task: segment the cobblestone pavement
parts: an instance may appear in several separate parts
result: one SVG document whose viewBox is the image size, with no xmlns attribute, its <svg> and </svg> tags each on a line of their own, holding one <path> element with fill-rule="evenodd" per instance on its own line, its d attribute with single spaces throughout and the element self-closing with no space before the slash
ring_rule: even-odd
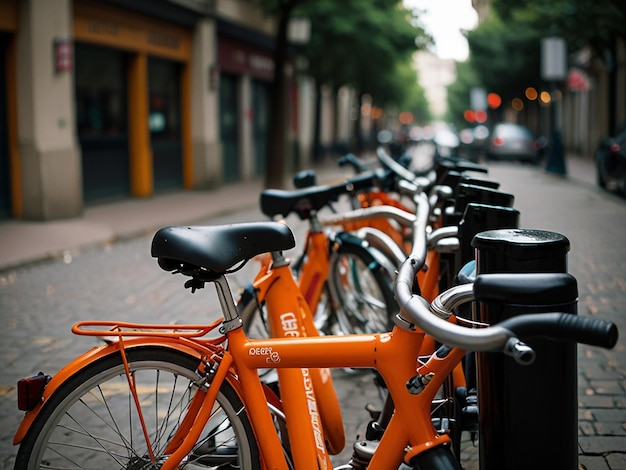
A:
<svg viewBox="0 0 626 470">
<path fill-rule="evenodd" d="M 592 165 L 570 158 L 571 177 L 567 179 L 530 168 L 511 168 L 503 164 L 490 166 L 490 177 L 504 183 L 502 189 L 515 195 L 515 207 L 520 210 L 521 227 L 553 231 L 567 236 L 572 247 L 568 257 L 568 271 L 577 278 L 579 293 L 579 314 L 595 316 L 616 322 L 621 334 L 618 345 L 612 350 L 579 346 L 579 462 L 589 470 L 626 469 L 626 244 L 626 200 L 602 191 L 593 184 L 595 176 Z M 558 429 L 558 423 L 550 423 L 548 416 L 545 423 Z"/>
<path fill-rule="evenodd" d="M 0 469 L 12 468 L 16 451 L 11 442 L 21 418 L 16 406 L 15 383 L 21 377 L 41 371 L 53 373 L 75 356 L 94 345 L 96 340 L 72 335 L 69 327 L 76 321 L 88 319 L 119 319 L 142 322 L 174 322 L 197 323 L 206 321 L 207 304 L 212 316 L 218 316 L 215 298 L 209 291 L 191 295 L 176 281 L 158 268 L 149 251 L 150 233 L 120 241 L 68 252 L 62 256 L 0 272 L 0 327 L 3 332 L 0 350 Z M 490 164 L 490 178 L 501 182 L 501 189 L 515 195 L 515 207 L 521 211 L 521 227 L 555 231 L 570 238 L 569 270 L 579 281 L 579 313 L 612 320 L 617 323 L 623 336 L 612 351 L 579 346 L 579 430 L 580 464 L 589 470 L 626 469 L 626 280 L 626 250 L 624 244 L 626 229 L 626 201 L 595 188 L 588 164 L 572 167 L 568 179 L 550 175 L 535 167 L 506 164 Z M 347 374 L 343 371 L 335 371 L 335 383 L 342 402 L 348 443 L 362 433 L 368 417 L 363 408 L 367 402 L 376 403 L 378 398 L 367 374 Z M 255 210 L 246 210 L 211 219 L 210 224 L 265 219 Z M 231 284 L 235 287 L 251 281 L 255 267 L 251 265 L 234 275 Z M 476 468 L 476 451 L 468 442 L 465 463 L 467 469 Z M 351 454 L 349 445 L 335 461 L 345 463 Z M 544 424 L 559 431 L 559 423 L 551 422 L 548 415 Z M 300 226 L 296 231 L 297 239 L 301 240 L 302 230 Z M 297 221 L 288 220 L 294 227 Z"/>
</svg>

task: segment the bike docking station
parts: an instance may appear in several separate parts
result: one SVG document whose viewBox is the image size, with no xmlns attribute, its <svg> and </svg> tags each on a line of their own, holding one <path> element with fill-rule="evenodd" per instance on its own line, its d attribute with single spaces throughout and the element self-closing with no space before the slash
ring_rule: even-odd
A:
<svg viewBox="0 0 626 470">
<path fill-rule="evenodd" d="M 499 469 L 516 470 L 534 468 L 577 469 L 578 449 L 577 371 L 577 347 L 575 342 L 559 342 L 541 338 L 529 338 L 524 340 L 537 355 L 528 359 L 529 365 L 521 365 L 508 355 L 486 352 L 477 353 L 479 426 L 479 454 L 481 470 Z M 493 324 L 506 319 L 524 314 L 555 312 L 577 314 L 577 280 L 567 273 L 567 254 L 570 248 L 569 240 L 563 235 L 547 231 L 511 228 L 494 230 L 478 233 L 471 242 L 475 249 L 476 267 L 474 320 L 480 323 Z M 485 276 L 481 280 L 481 274 L 499 274 L 495 276 Z"/>
</svg>

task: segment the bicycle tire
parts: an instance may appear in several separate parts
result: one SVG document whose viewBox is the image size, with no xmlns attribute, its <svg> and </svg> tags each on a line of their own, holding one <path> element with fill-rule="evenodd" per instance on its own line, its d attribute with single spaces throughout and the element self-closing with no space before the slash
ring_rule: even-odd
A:
<svg viewBox="0 0 626 470">
<path fill-rule="evenodd" d="M 363 245 L 363 240 L 347 233 L 338 233 L 336 239 L 337 243 L 333 243 L 333 250 L 331 254 L 328 280 L 329 292 L 333 303 L 336 326 L 334 333 L 339 334 L 380 333 L 391 330 L 393 326 L 393 317 L 397 312 L 398 308 L 393 294 L 392 273 L 388 272 L 374 255 L 374 249 Z M 384 255 L 377 253 L 378 257 Z"/>
<path fill-rule="evenodd" d="M 15 463 L 15 469 L 64 468 L 102 469 L 107 468 L 157 468 L 166 457 L 163 452 L 184 416 L 190 401 L 196 390 L 198 359 L 183 352 L 156 346 L 129 348 L 126 356 L 135 382 L 156 460 L 156 464 L 150 464 L 145 440 L 138 421 L 135 406 L 129 391 L 121 355 L 115 352 L 84 367 L 66 381 L 50 398 L 32 425 L 20 446 Z M 221 386 L 210 418 L 193 450 L 181 463 L 181 468 L 218 468 L 223 470 L 233 468 L 247 468 L 260 469 L 259 454 L 253 431 L 240 398 L 230 384 L 224 380 Z"/>
</svg>

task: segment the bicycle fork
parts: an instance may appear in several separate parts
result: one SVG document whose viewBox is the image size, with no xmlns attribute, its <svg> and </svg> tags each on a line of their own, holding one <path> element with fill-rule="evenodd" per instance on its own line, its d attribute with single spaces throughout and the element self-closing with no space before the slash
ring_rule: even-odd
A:
<svg viewBox="0 0 626 470">
<path fill-rule="evenodd" d="M 177 468 L 184 457 L 190 453 L 198 440 L 209 419 L 221 385 L 225 379 L 232 364 L 232 357 L 229 352 L 225 352 L 217 368 L 213 370 L 215 375 L 211 378 L 207 391 L 200 387 L 198 388 L 187 413 L 181 425 L 166 448 L 165 454 L 170 456 L 161 468 L 164 470 L 173 470 Z"/>
</svg>

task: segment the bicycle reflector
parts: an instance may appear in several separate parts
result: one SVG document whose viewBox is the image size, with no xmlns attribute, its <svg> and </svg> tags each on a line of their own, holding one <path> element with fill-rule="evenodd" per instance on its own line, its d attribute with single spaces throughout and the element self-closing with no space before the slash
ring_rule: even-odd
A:
<svg viewBox="0 0 626 470">
<path fill-rule="evenodd" d="M 22 411 L 31 411 L 41 400 L 44 389 L 46 385 L 52 377 L 41 372 L 36 375 L 24 378 L 18 381 L 17 387 L 18 389 L 18 409 Z"/>
</svg>

